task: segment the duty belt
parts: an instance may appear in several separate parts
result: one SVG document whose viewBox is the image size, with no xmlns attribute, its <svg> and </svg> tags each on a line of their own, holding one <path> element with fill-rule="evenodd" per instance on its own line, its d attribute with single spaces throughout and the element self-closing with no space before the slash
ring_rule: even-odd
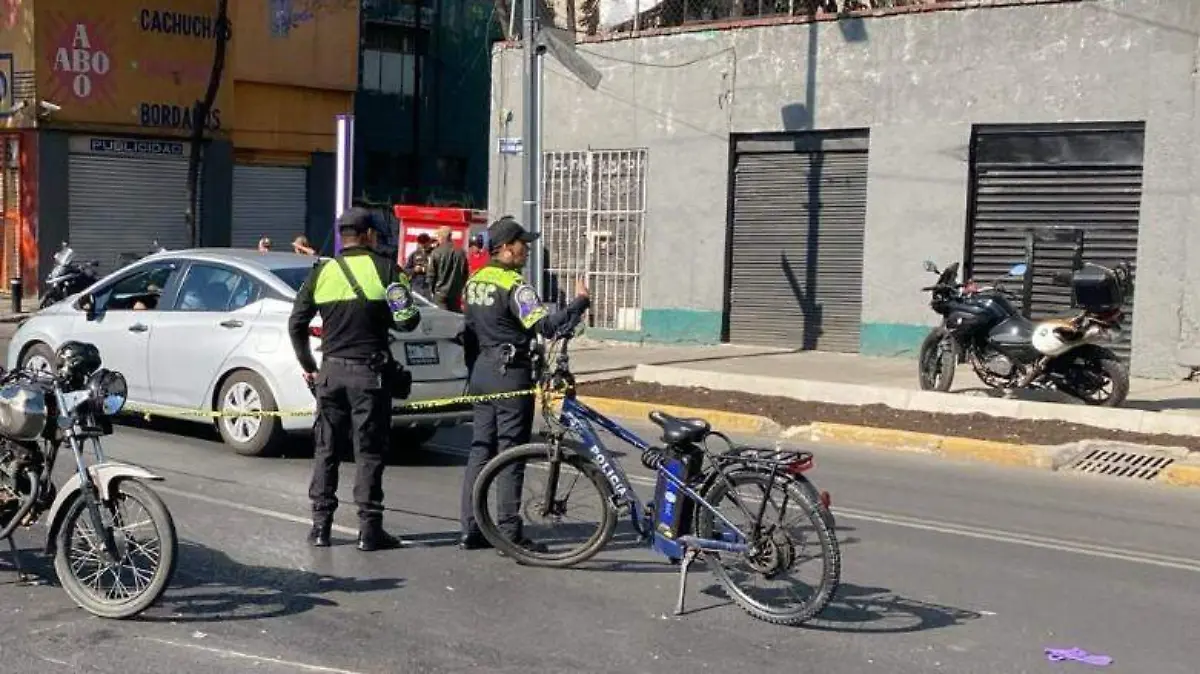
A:
<svg viewBox="0 0 1200 674">
<path fill-rule="evenodd" d="M 490 352 L 500 354 L 500 368 L 501 374 L 506 374 L 508 366 L 522 366 L 533 367 L 533 360 L 527 348 L 523 350 L 511 343 L 505 343 L 501 344 L 483 345 L 479 347 L 481 353 Z"/>
</svg>

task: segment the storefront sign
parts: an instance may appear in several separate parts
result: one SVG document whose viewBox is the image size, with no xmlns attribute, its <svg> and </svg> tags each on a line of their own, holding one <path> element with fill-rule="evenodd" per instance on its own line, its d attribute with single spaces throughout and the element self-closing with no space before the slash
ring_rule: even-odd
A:
<svg viewBox="0 0 1200 674">
<path fill-rule="evenodd" d="M 139 26 L 143 32 L 196 38 L 204 40 L 215 40 L 217 34 L 216 25 L 216 16 L 196 14 L 164 10 L 142 9 L 139 14 Z"/>
<path fill-rule="evenodd" d="M 187 130 L 193 129 L 195 125 L 193 106 L 183 106 L 166 103 L 140 103 L 138 107 L 139 113 L 139 124 L 146 127 L 165 128 Z M 221 128 L 221 111 L 215 108 L 210 110 L 204 127 L 210 130 L 217 130 Z"/>
<path fill-rule="evenodd" d="M 146 156 L 169 157 L 186 157 L 191 153 L 187 142 L 180 141 L 92 136 L 75 136 L 70 139 L 70 150 L 75 153 L 115 156 Z"/>
<path fill-rule="evenodd" d="M 14 104 L 13 95 L 13 77 L 14 73 L 13 62 L 13 56 L 9 53 L 0 54 L 0 117 L 6 116 L 10 115 Z"/>
<path fill-rule="evenodd" d="M 71 93 L 75 99 L 84 100 L 91 98 L 94 93 L 104 97 L 111 95 L 111 78 L 112 61 L 109 51 L 109 38 L 92 22 L 80 21 L 68 26 L 55 42 L 52 70 L 61 91 Z"/>
<path fill-rule="evenodd" d="M 60 107 L 49 114 L 48 122 L 153 129 L 156 134 L 185 136 L 201 123 L 209 131 L 228 130 L 232 125 L 232 68 L 226 67 L 212 112 L 203 121 L 194 120 L 194 106 L 205 95 L 217 31 L 217 21 L 212 0 L 106 0 L 102 2 L 82 2 L 78 0 L 38 0 L 38 20 L 33 26 L 40 52 L 37 59 L 39 97 Z"/>
</svg>

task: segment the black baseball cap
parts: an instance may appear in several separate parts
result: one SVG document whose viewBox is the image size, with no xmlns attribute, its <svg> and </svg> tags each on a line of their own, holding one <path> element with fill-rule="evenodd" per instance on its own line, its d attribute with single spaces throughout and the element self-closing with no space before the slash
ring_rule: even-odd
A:
<svg viewBox="0 0 1200 674">
<path fill-rule="evenodd" d="M 350 230 L 360 234 L 365 233 L 371 230 L 375 230 L 380 232 L 384 231 L 381 223 L 372 211 L 362 207 L 355 207 L 345 210 L 338 219 L 338 228 L 344 231 Z"/>
<path fill-rule="evenodd" d="M 538 240 L 540 234 L 527 231 L 520 223 L 510 216 L 504 216 L 491 224 L 488 229 L 488 236 L 489 246 L 493 251 L 505 244 L 519 240 L 528 243 Z"/>
</svg>

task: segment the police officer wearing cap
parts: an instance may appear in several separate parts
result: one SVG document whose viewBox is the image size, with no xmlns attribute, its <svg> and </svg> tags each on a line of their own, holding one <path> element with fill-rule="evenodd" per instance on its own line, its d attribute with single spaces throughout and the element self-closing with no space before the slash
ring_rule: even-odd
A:
<svg viewBox="0 0 1200 674">
<path fill-rule="evenodd" d="M 470 394 L 476 395 L 530 390 L 534 380 L 530 346 L 537 334 L 549 337 L 578 320 L 591 303 L 587 288 L 581 281 L 576 284 L 577 296 L 564 310 L 552 312 L 542 304 L 535 289 L 523 279 L 521 271 L 528 257 L 530 243 L 537 241 L 539 235 L 528 232 L 513 218 L 505 216 L 488 227 L 490 261 L 470 277 L 464 291 L 467 357 L 470 370 Z M 473 514 L 472 487 L 483 466 L 500 451 L 529 442 L 534 419 L 535 401 L 532 395 L 475 402 L 472 443 L 462 486 L 460 548 L 470 550 L 491 547 L 478 529 Z M 523 536 L 519 508 L 524 476 L 522 470 L 499 475 L 498 527 L 516 543 L 534 550 L 545 551 L 545 546 L 528 540 Z"/>
<path fill-rule="evenodd" d="M 335 258 L 318 261 L 297 295 L 289 322 L 289 335 L 304 376 L 317 397 L 317 414 L 314 426 L 314 462 L 309 494 L 312 504 L 313 525 L 308 540 L 314 547 L 329 547 L 333 516 L 337 505 L 339 449 L 353 447 L 357 471 L 353 494 L 358 508 L 359 528 L 357 548 L 364 551 L 399 547 L 401 541 L 382 529 L 384 453 L 390 438 L 392 396 L 404 374 L 390 357 L 389 330 L 412 331 L 421 320 L 410 293 L 408 279 L 393 261 L 374 250 L 387 242 L 389 235 L 386 224 L 368 209 L 356 207 L 346 210 L 338 221 L 344 251 Z M 322 362 L 319 371 L 309 345 L 309 323 L 319 313 L 322 320 Z"/>
</svg>

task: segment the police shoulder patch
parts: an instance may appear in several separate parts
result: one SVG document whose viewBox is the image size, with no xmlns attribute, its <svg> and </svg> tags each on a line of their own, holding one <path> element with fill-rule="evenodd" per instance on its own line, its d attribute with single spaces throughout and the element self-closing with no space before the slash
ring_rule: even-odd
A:
<svg viewBox="0 0 1200 674">
<path fill-rule="evenodd" d="M 541 303 L 536 291 L 533 287 L 527 284 L 522 284 L 515 289 L 513 297 L 522 319 L 541 307 Z"/>
</svg>

